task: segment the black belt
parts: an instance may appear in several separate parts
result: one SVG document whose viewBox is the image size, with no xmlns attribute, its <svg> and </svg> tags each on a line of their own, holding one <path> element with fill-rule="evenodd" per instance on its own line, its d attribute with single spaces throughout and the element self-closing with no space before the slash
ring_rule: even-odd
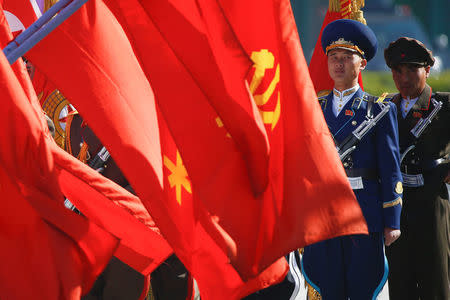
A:
<svg viewBox="0 0 450 300">
<path fill-rule="evenodd" d="M 432 160 L 428 160 L 417 164 L 409 163 L 402 165 L 402 170 L 409 174 L 417 174 L 432 170 L 440 165 L 442 165 L 450 162 L 449 158 L 438 158 L 440 159 Z"/>
<path fill-rule="evenodd" d="M 378 180 L 378 173 L 375 169 L 361 168 L 359 169 L 345 169 L 346 173 L 348 177 L 362 177 L 363 179 L 370 180 Z"/>
</svg>

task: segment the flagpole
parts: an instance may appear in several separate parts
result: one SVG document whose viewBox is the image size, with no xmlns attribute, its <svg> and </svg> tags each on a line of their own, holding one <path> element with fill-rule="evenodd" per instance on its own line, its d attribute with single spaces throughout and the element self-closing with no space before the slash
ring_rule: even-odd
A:
<svg viewBox="0 0 450 300">
<path fill-rule="evenodd" d="M 87 2 L 89 0 L 61 0 L 54 5 L 28 28 L 18 36 L 3 49 L 3 51 L 10 64 L 14 63 L 18 58 L 22 56 L 46 36 Z"/>
</svg>

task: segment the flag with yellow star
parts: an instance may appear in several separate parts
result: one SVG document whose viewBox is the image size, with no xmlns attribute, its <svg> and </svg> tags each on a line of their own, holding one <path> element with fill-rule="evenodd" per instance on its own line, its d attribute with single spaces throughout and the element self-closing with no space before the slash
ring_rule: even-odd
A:
<svg viewBox="0 0 450 300">
<path fill-rule="evenodd" d="M 107 148 L 149 211 L 161 232 L 182 262 L 194 276 L 205 299 L 237 299 L 251 292 L 282 280 L 288 268 L 283 255 L 292 250 L 333 235 L 360 232 L 364 220 L 348 183 L 317 103 L 310 101 L 315 95 L 300 45 L 289 1 L 285 0 L 214 1 L 210 0 L 142 1 L 101 1 L 91 0 L 30 51 L 34 62 L 40 57 L 40 68 L 46 68 L 49 76 L 72 102 Z M 178 150 L 165 152 L 160 132 L 161 120 L 165 122 Z M 246 73 L 241 71 L 247 66 L 254 68 L 248 89 L 227 90 L 240 84 L 229 80 L 236 80 L 245 85 Z M 216 92 L 208 86 L 209 79 L 201 76 L 210 76 L 216 81 L 213 86 L 224 84 Z M 64 61 L 67 72 L 60 71 L 58 61 Z M 259 102 L 252 102 L 251 89 Z M 251 65 L 243 57 L 253 57 Z M 160 109 L 161 117 L 156 118 L 156 109 Z M 194 49 L 197 56 L 185 50 Z M 247 99 L 241 94 L 247 90 Z"/>
</svg>

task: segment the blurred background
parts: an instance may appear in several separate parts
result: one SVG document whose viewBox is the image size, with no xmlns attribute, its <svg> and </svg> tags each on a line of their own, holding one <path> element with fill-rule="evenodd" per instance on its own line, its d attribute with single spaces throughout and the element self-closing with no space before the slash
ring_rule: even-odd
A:
<svg viewBox="0 0 450 300">
<path fill-rule="evenodd" d="M 407 36 L 415 38 L 423 42 L 434 54 L 436 62 L 432 70 L 428 82 L 435 91 L 450 91 L 450 48 L 449 44 L 450 32 L 450 0 L 365 0 L 365 6 L 362 10 L 368 26 L 375 32 L 379 43 L 377 55 L 370 61 L 363 75 L 364 90 L 377 96 L 383 92 L 396 92 L 389 69 L 385 64 L 383 53 L 385 48 L 393 41 L 402 36 Z M 291 0 L 304 53 L 309 64 L 320 30 L 325 14 L 328 8 L 328 0 Z"/>
</svg>

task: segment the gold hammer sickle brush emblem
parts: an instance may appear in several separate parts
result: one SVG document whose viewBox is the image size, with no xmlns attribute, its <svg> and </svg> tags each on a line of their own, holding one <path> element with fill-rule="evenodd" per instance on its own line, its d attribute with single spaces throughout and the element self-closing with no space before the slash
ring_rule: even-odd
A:
<svg viewBox="0 0 450 300">
<path fill-rule="evenodd" d="M 277 65 L 274 77 L 265 91 L 261 94 L 255 94 L 256 89 L 260 86 L 262 79 L 264 78 L 266 69 L 273 69 L 275 59 L 273 54 L 266 49 L 260 49 L 262 50 L 252 52 L 251 58 L 254 64 L 255 71 L 250 84 L 250 90 L 258 107 L 263 120 L 264 124 L 271 124 L 271 129 L 274 129 L 279 119 L 281 111 L 280 98 L 280 91 L 277 92 L 277 103 L 275 109 L 272 111 L 263 110 L 263 106 L 267 103 L 273 94 L 280 79 L 280 68 L 279 64 Z"/>
</svg>

